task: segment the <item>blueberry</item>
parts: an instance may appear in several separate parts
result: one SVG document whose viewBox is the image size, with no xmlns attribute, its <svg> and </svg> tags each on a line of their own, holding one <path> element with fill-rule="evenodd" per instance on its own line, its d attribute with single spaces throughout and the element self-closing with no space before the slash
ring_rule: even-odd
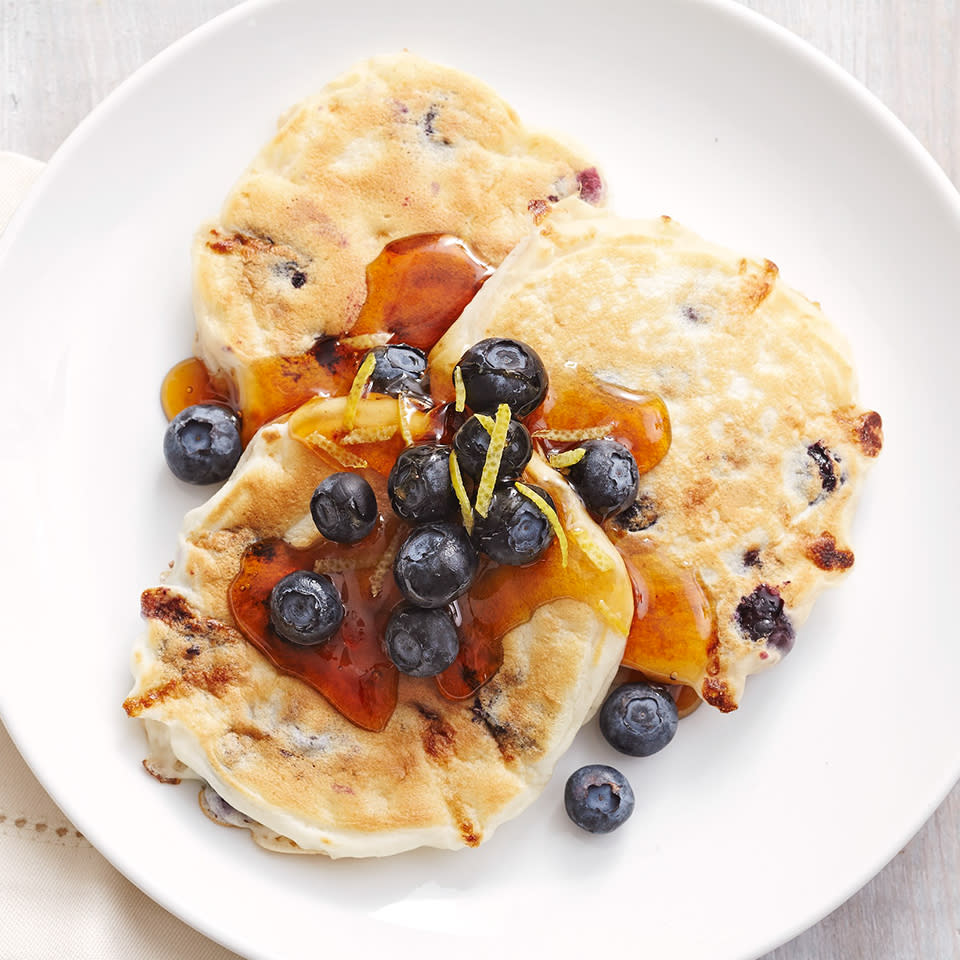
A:
<svg viewBox="0 0 960 960">
<path fill-rule="evenodd" d="M 457 454 L 458 464 L 462 472 L 474 480 L 479 481 L 485 461 L 491 435 L 474 415 L 460 427 L 453 439 L 453 447 Z M 529 432 L 519 421 L 511 420 L 508 427 L 506 440 L 497 477 L 497 483 L 519 478 L 532 456 L 532 442 Z"/>
<path fill-rule="evenodd" d="M 455 623 L 447 609 L 425 609 L 413 606 L 401 605 L 394 609 L 386 626 L 385 641 L 388 656 L 402 673 L 417 677 L 435 676 L 449 667 L 457 657 L 459 650 L 459 639 Z"/>
<path fill-rule="evenodd" d="M 374 529 L 378 516 L 376 496 L 369 483 L 361 476 L 347 472 L 339 472 L 325 478 L 316 488 L 310 502 L 310 511 L 318 531 L 329 540 L 340 543 L 355 543 L 367 536 Z"/>
<path fill-rule="evenodd" d="M 416 523 L 431 522 L 451 518 L 459 510 L 450 475 L 450 459 L 451 446 L 430 443 L 409 447 L 401 453 L 390 472 L 388 479 L 388 493 L 394 512 L 403 519 Z"/>
<path fill-rule="evenodd" d="M 175 416 L 167 426 L 162 449 L 168 466 L 178 479 L 195 484 L 206 484 L 223 481 L 231 474 L 242 452 L 242 446 L 237 417 L 228 409 L 219 405 L 208 404 L 190 406 Z"/>
<path fill-rule="evenodd" d="M 740 628 L 747 637 L 756 642 L 765 640 L 767 645 L 776 649 L 785 655 L 792 649 L 795 639 L 795 631 L 791 620 L 785 611 L 784 603 L 777 589 L 766 584 L 759 584 L 752 593 L 741 598 L 735 612 L 735 618 Z"/>
<path fill-rule="evenodd" d="M 568 815 L 575 824 L 588 832 L 596 834 L 611 832 L 623 824 L 633 812 L 635 800 L 631 786 L 622 773 L 610 766 L 599 764 L 583 766 L 574 772 L 567 780 L 564 792 L 564 803 Z"/>
<path fill-rule="evenodd" d="M 467 404 L 473 412 L 494 415 L 499 404 L 504 403 L 509 405 L 514 418 L 521 419 L 533 411 L 542 401 L 547 392 L 548 380 L 545 368 L 539 357 L 528 345 L 515 340 L 500 338 L 489 338 L 478 342 L 464 353 L 458 364 L 464 383 Z"/>
<path fill-rule="evenodd" d="M 394 562 L 394 574 L 397 585 L 406 598 L 416 606 L 430 608 L 443 607 L 468 590 L 477 571 L 478 559 L 475 548 L 461 525 L 452 523 L 431 523 L 415 528 L 401 546 Z"/>
<path fill-rule="evenodd" d="M 270 621 L 275 631 L 285 640 L 300 645 L 315 645 L 328 638 L 339 628 L 344 616 L 344 608 L 340 595 L 329 577 L 300 569 L 284 577 L 272 588 L 269 600 Z"/>
<path fill-rule="evenodd" d="M 616 515 L 635 501 L 639 486 L 639 470 L 632 453 L 624 446 L 616 441 L 608 439 L 589 440 L 581 444 L 585 451 L 583 458 L 569 468 L 567 477 L 575 487 L 589 510 L 603 519 Z"/>
<path fill-rule="evenodd" d="M 389 344 L 376 347 L 370 351 L 376 358 L 375 366 L 368 382 L 371 391 L 396 397 L 402 394 L 411 394 L 418 397 L 426 397 L 429 393 L 429 377 L 427 371 L 427 355 L 421 349 L 405 344 Z"/>
<path fill-rule="evenodd" d="M 643 682 L 623 684 L 612 691 L 607 697 L 599 713 L 599 724 L 601 732 L 607 741 L 620 752 L 637 757 L 649 756 L 663 749 L 674 737 L 678 724 L 678 712 L 675 702 L 667 690 L 660 686 Z"/>
<path fill-rule="evenodd" d="M 477 549 L 500 564 L 522 566 L 536 561 L 549 546 L 554 536 L 553 528 L 547 518 L 537 505 L 511 485 L 499 488 L 494 492 L 486 518 L 476 515 L 473 536 Z M 529 486 L 555 509 L 554 502 L 548 493 L 540 487 Z"/>
</svg>

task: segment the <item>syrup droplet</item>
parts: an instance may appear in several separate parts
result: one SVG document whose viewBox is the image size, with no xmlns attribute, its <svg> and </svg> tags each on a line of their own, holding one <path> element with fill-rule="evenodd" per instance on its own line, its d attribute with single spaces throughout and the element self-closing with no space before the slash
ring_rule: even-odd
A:
<svg viewBox="0 0 960 960">
<path fill-rule="evenodd" d="M 168 420 L 172 420 L 181 411 L 195 404 L 220 404 L 234 409 L 234 402 L 229 385 L 223 380 L 211 377 L 205 365 L 198 358 L 192 357 L 178 363 L 166 374 L 161 387 L 161 403 L 163 411 Z"/>
</svg>

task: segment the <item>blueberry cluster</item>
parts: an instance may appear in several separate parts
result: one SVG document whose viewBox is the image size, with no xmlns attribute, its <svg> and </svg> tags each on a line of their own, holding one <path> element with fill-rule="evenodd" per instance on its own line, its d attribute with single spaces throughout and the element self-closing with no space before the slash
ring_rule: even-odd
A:
<svg viewBox="0 0 960 960">
<path fill-rule="evenodd" d="M 471 415 L 457 430 L 451 444 L 425 443 L 405 449 L 396 460 L 388 479 L 388 495 L 395 514 L 415 526 L 398 550 L 393 567 L 395 582 L 407 601 L 392 613 L 386 629 L 385 641 L 388 654 L 401 671 L 417 676 L 432 676 L 449 667 L 459 652 L 458 635 L 450 605 L 468 591 L 478 571 L 481 554 L 498 563 L 525 564 L 537 560 L 554 536 L 549 522 L 536 505 L 513 487 L 532 456 L 533 446 L 528 430 L 516 419 L 538 406 L 547 391 L 547 376 L 541 360 L 531 348 L 514 340 L 484 340 L 466 352 L 458 365 Z M 452 480 L 451 457 L 453 453 L 468 499 L 480 485 L 491 441 L 493 417 L 502 404 L 509 405 L 511 416 L 490 502 L 484 517 L 474 513 L 472 535 L 459 519 L 462 507 Z M 536 491 L 552 504 L 545 491 Z"/>
</svg>

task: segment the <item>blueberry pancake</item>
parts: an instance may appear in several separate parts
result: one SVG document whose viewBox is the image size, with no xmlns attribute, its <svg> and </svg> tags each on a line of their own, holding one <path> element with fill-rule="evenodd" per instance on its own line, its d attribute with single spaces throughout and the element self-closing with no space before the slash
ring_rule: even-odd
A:
<svg viewBox="0 0 960 960">
<path fill-rule="evenodd" d="M 349 718 L 313 685 L 278 667 L 238 629 L 237 599 L 248 586 L 234 582 L 247 557 L 267 557 L 278 540 L 301 558 L 329 547 L 326 559 L 314 559 L 313 569 L 343 579 L 344 625 L 370 611 L 371 596 L 382 590 L 383 607 L 391 607 L 390 533 L 375 530 L 355 543 L 324 543 L 310 509 L 315 490 L 344 467 L 330 459 L 316 435 L 299 428 L 311 411 L 305 407 L 288 419 L 265 426 L 255 436 L 227 483 L 209 501 L 186 515 L 175 562 L 162 587 L 146 590 L 141 601 L 147 627 L 132 656 L 135 684 L 125 704 L 128 714 L 145 719 L 150 753 L 144 766 L 159 779 L 200 778 L 208 784 L 201 797 L 204 808 L 213 819 L 248 827 L 261 845 L 289 852 L 321 852 L 334 857 L 387 855 L 423 845 L 446 848 L 477 845 L 534 799 L 585 719 L 597 708 L 619 665 L 633 609 L 631 585 L 619 556 L 561 476 L 535 455 L 523 476 L 550 494 L 565 527 L 582 538 L 569 544 L 568 566 L 560 568 L 555 541 L 547 567 L 503 568 L 499 583 L 528 583 L 503 595 L 528 602 L 530 612 L 506 624 L 500 666 L 482 688 L 454 699 L 444 694 L 434 676 L 401 675 L 394 683 L 395 705 L 366 727 Z M 386 473 L 358 467 L 392 525 Z M 362 400 L 359 408 L 360 426 L 384 409 L 396 419 L 397 401 L 390 396 Z M 343 412 L 343 397 L 315 402 Z M 368 578 L 349 580 L 351 568 L 374 570 Z M 350 673 L 352 656 L 345 656 L 333 673 Z M 568 572 L 570 580 L 550 578 L 550 570 Z"/>
<path fill-rule="evenodd" d="M 366 269 L 388 243 L 419 234 L 453 233 L 484 263 L 495 267 L 556 201 L 574 194 L 594 205 L 603 201 L 603 186 L 594 166 L 577 151 L 547 136 L 526 130 L 513 110 L 484 84 L 456 70 L 403 53 L 366 60 L 285 114 L 276 133 L 233 187 L 217 220 L 198 231 L 193 248 L 196 352 L 210 370 L 232 380 L 240 410 L 256 403 L 257 363 L 271 357 L 304 355 L 322 337 L 342 335 L 354 328 L 366 298 Z"/>
<path fill-rule="evenodd" d="M 593 419 L 577 426 L 593 438 L 608 432 L 603 405 L 590 407 L 589 397 L 623 390 L 656 396 L 665 403 L 672 440 L 665 456 L 640 474 L 636 502 L 603 525 L 631 566 L 640 605 L 624 661 L 654 678 L 686 683 L 723 712 L 738 707 L 746 676 L 776 663 L 787 653 L 818 592 L 854 565 L 848 532 L 863 474 L 882 447 L 881 417 L 858 406 L 854 373 L 843 339 L 817 306 L 783 283 L 773 262 L 743 257 L 705 241 L 669 219 L 630 221 L 563 203 L 539 229 L 517 247 L 433 350 L 430 360 L 437 385 L 450 383 L 449 373 L 467 346 L 487 336 L 512 337 L 530 344 L 544 361 L 561 405 L 588 407 Z M 574 430 L 561 438 L 574 443 Z"/>
</svg>

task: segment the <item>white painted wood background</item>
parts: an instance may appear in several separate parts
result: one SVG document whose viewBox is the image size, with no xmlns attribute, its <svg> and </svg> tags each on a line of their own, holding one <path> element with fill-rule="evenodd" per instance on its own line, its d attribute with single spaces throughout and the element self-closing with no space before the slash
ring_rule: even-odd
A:
<svg viewBox="0 0 960 960">
<path fill-rule="evenodd" d="M 235 4 L 233 0 L 0 0 L 0 148 L 47 160 L 74 126 L 113 88 L 150 57 L 198 25 Z M 797 33 L 853 74 L 897 114 L 937 160 L 956 185 L 960 183 L 960 0 L 743 0 L 749 6 Z M 768 955 L 762 960 L 960 960 L 960 785 L 916 837 L 877 878 L 821 923 Z M 55 922 L 55 918 L 37 918 L 38 922 Z"/>
</svg>

